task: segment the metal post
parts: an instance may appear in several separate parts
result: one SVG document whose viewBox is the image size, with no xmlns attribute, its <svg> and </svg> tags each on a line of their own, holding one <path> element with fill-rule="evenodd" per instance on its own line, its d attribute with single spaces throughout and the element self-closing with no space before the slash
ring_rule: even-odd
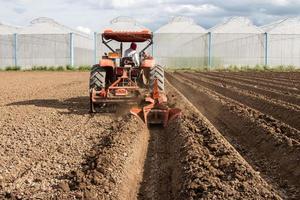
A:
<svg viewBox="0 0 300 200">
<path fill-rule="evenodd" d="M 268 34 L 269 33 L 265 32 L 265 66 L 269 65 L 268 64 Z"/>
<path fill-rule="evenodd" d="M 14 33 L 14 64 L 17 68 L 18 64 L 18 56 L 17 52 L 18 46 L 18 34 L 16 33 Z"/>
<path fill-rule="evenodd" d="M 208 32 L 208 64 L 209 70 L 211 67 L 211 63 L 212 65 L 211 60 L 211 50 L 212 36 L 211 32 Z"/>
<path fill-rule="evenodd" d="M 95 65 L 98 61 L 97 60 L 97 32 L 94 32 L 94 63 Z"/>
<path fill-rule="evenodd" d="M 74 64 L 74 37 L 73 39 L 74 35 L 73 33 L 70 33 L 70 64 L 73 68 Z"/>
<path fill-rule="evenodd" d="M 121 42 L 120 45 L 120 51 L 121 55 L 119 56 L 123 57 L 123 42 Z"/>
</svg>

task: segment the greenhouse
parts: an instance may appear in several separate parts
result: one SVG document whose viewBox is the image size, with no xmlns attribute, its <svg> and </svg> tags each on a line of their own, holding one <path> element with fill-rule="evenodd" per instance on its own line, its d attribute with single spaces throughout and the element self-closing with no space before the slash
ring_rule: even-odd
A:
<svg viewBox="0 0 300 200">
<path fill-rule="evenodd" d="M 159 28 L 154 34 L 154 56 L 159 64 L 166 65 L 170 67 L 190 67 L 207 66 L 207 31 L 203 28 L 195 23 L 192 18 L 182 17 L 173 17 L 169 23 Z"/>
<path fill-rule="evenodd" d="M 19 27 L 8 24 L 1 22 L 0 23 L 0 35 L 12 34 L 17 33 L 18 33 L 21 28 L 22 27 Z"/>
<path fill-rule="evenodd" d="M 218 67 L 222 66 L 226 67 L 231 65 L 244 66 L 248 65 L 252 66 L 259 65 L 264 65 L 264 46 L 265 44 L 264 39 L 264 35 L 262 30 L 254 25 L 248 18 L 242 17 L 233 17 L 223 23 L 221 23 L 209 29 L 209 35 L 208 35 L 210 43 L 209 47 L 210 61 L 209 61 L 211 66 Z"/>
<path fill-rule="evenodd" d="M 27 26 L 13 30 L 6 28 L 5 31 L 1 32 L 1 55 L 5 55 L 6 59 L 1 60 L 0 66 L 4 67 L 7 66 L 22 66 L 22 68 L 27 68 L 35 66 L 61 66 L 72 65 L 76 66 L 83 65 L 90 65 L 93 61 L 93 40 L 90 36 L 67 27 L 49 18 L 39 18 L 34 20 Z"/>
<path fill-rule="evenodd" d="M 267 61 L 269 66 L 277 66 L 282 65 L 286 66 L 289 65 L 296 66 L 300 66 L 300 16 L 295 18 L 289 18 L 281 20 L 275 22 L 261 27 L 266 33 L 268 37 Z"/>
<path fill-rule="evenodd" d="M 248 66 L 265 65 L 272 66 L 300 66 L 300 17 L 290 18 L 280 20 L 264 26 L 258 27 L 253 24 L 250 19 L 243 17 L 233 17 L 207 30 L 195 23 L 192 18 L 179 16 L 181 17 L 174 17 L 167 23 L 154 32 L 154 43 L 153 48 L 148 49 L 149 53 L 153 54 L 158 63 L 164 66 L 182 68 L 189 67 L 209 67 Z M 102 40 L 101 35 L 104 29 L 99 31 L 94 33 L 94 36 L 83 33 L 63 25 L 49 18 L 38 18 L 30 22 L 29 26 L 19 27 L 3 23 L 0 23 L 0 67 L 4 68 L 8 66 L 20 66 L 23 68 L 29 68 L 35 66 L 64 66 L 69 65 L 74 66 L 87 65 L 91 65 L 98 62 L 102 55 L 110 50 L 102 44 Z M 129 17 L 116 17 L 104 28 L 122 31 L 148 29 L 136 20 Z M 147 44 L 138 44 L 138 50 L 140 50 Z M 114 49 L 120 48 L 117 44 L 111 44 Z M 128 48 L 129 44 L 124 44 L 123 49 Z"/>
<path fill-rule="evenodd" d="M 4 23 L 0 23 L 0 67 L 5 66 L 10 66 L 14 65 L 14 42 L 15 44 L 14 36 L 13 34 L 18 32 L 20 28 L 21 27 L 18 27 L 10 25 Z"/>
</svg>

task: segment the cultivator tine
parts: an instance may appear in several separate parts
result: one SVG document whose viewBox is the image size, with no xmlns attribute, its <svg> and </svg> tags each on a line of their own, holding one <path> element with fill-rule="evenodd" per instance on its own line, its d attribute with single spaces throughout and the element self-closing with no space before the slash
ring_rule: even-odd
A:
<svg viewBox="0 0 300 200">
<path fill-rule="evenodd" d="M 182 109 L 175 108 L 171 108 L 173 109 L 169 109 L 168 120 L 169 121 L 171 121 L 176 118 L 180 116 L 181 116 L 182 111 L 180 110 Z"/>
<path fill-rule="evenodd" d="M 171 109 L 167 108 L 164 109 L 156 108 L 153 107 L 153 104 L 149 104 L 151 105 L 146 106 L 142 109 L 138 108 L 132 108 L 130 111 L 131 115 L 132 114 L 141 120 L 146 124 L 148 125 L 153 124 L 160 124 L 164 126 L 162 127 L 166 127 L 169 122 L 178 117 L 181 115 L 181 109 L 175 108 Z"/>
<path fill-rule="evenodd" d="M 138 108 L 132 108 L 130 111 L 131 114 L 137 117 L 137 118 L 142 120 L 143 122 L 142 116 L 141 118 L 142 109 Z"/>
</svg>

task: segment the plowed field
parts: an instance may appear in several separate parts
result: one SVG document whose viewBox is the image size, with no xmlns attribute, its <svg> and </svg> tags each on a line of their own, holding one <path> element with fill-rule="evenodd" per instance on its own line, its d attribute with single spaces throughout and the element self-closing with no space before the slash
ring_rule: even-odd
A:
<svg viewBox="0 0 300 200">
<path fill-rule="evenodd" d="M 183 72 L 166 73 L 166 92 L 168 96 L 170 107 L 182 108 L 182 116 L 171 122 L 166 129 L 159 126 L 148 126 L 126 112 L 114 114 L 89 114 L 88 81 L 89 73 L 77 72 L 0 72 L 0 199 L 160 199 L 164 200 L 173 199 L 300 199 L 300 75 L 296 73 L 198 73 Z"/>
<path fill-rule="evenodd" d="M 196 73 L 185 72 L 177 72 L 167 74 L 167 78 L 173 86 L 177 88 L 221 133 L 235 148 L 268 183 L 282 192 L 280 197 L 291 199 L 298 199 L 300 194 L 300 125 L 300 111 L 299 106 L 300 102 L 299 91 L 300 79 L 299 74 L 295 73 L 291 74 L 287 73 Z M 284 85 L 280 83 L 284 80 Z"/>
</svg>

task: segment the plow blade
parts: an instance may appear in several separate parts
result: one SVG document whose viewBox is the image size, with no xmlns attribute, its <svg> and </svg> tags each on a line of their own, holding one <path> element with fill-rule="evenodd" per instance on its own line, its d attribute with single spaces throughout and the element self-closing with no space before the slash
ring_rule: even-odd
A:
<svg viewBox="0 0 300 200">
<path fill-rule="evenodd" d="M 146 107 L 142 108 L 144 109 L 136 108 L 132 108 L 130 111 L 131 113 L 140 119 L 148 125 L 155 124 L 159 125 L 163 125 L 163 127 L 166 127 L 169 122 L 170 121 L 176 118 L 181 115 L 181 110 L 176 108 L 171 108 L 173 109 L 168 108 L 164 109 L 156 108 L 152 108 L 150 109 Z"/>
<path fill-rule="evenodd" d="M 132 105 L 136 104 L 141 100 L 137 97 L 139 96 L 119 95 L 114 95 L 108 96 L 106 92 L 107 91 L 95 91 L 93 88 L 90 92 L 90 112 L 93 113 L 112 113 L 116 112 L 118 108 L 116 107 L 127 105 Z"/>
</svg>

